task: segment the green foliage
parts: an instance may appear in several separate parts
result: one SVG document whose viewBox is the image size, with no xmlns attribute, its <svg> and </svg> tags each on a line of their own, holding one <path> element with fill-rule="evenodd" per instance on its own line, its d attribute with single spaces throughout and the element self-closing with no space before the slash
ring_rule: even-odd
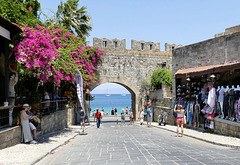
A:
<svg viewBox="0 0 240 165">
<path fill-rule="evenodd" d="M 0 15 L 1 15 L 8 20 L 14 23 L 19 24 L 26 24 L 30 26 L 36 26 L 37 24 L 41 24 L 41 23 L 37 18 L 37 13 L 40 8 L 40 3 L 36 0 L 0 0 Z"/>
<path fill-rule="evenodd" d="M 151 77 L 151 85 L 152 85 L 154 89 L 158 89 L 158 87 L 162 84 L 168 85 L 166 86 L 169 88 L 171 88 L 172 84 L 172 71 L 164 69 L 162 69 L 154 71 L 152 76 Z"/>
<path fill-rule="evenodd" d="M 80 0 L 66 0 L 68 1 L 64 3 L 60 2 L 62 3 L 58 6 L 58 9 L 56 14 L 56 18 L 55 22 L 60 24 L 62 26 L 71 31 L 72 31 L 73 28 L 74 30 L 80 38 L 84 38 L 85 36 L 89 36 L 89 30 L 90 32 L 92 28 L 90 24 L 91 19 L 90 18 L 87 14 L 86 7 L 77 8 Z"/>
<path fill-rule="evenodd" d="M 149 79 L 144 79 L 142 82 L 142 88 L 146 90 L 150 89 L 151 87 L 151 80 Z"/>
<path fill-rule="evenodd" d="M 38 103 L 43 100 L 42 99 L 43 97 L 41 93 L 43 93 L 39 88 L 40 81 L 35 77 L 33 77 L 32 73 L 24 68 L 23 66 L 18 63 L 18 68 L 19 80 L 17 84 L 16 85 L 15 89 L 17 94 L 19 94 L 27 96 L 27 102 L 30 104 L 34 103 Z"/>
</svg>

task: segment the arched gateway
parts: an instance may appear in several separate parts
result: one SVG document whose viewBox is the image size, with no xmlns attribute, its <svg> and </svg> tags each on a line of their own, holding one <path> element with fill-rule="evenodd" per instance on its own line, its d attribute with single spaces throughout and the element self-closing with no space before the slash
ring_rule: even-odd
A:
<svg viewBox="0 0 240 165">
<path fill-rule="evenodd" d="M 105 51 L 105 53 L 102 57 L 102 62 L 98 69 L 99 79 L 98 85 L 111 82 L 119 84 L 123 86 L 131 93 L 132 97 L 132 108 L 135 119 L 139 114 L 140 110 L 144 107 L 144 100 L 145 92 L 142 87 L 143 81 L 150 78 L 153 72 L 154 71 L 163 68 L 172 69 L 172 54 L 171 56 L 172 49 L 178 47 L 174 44 L 165 44 L 165 51 L 161 52 L 160 49 L 160 43 L 157 43 L 131 40 L 131 49 L 126 49 L 126 43 L 125 39 L 123 40 L 114 39 L 110 40 L 105 38 L 103 39 L 93 38 L 93 46 Z M 92 91 L 97 85 L 93 84 L 90 87 Z"/>
</svg>

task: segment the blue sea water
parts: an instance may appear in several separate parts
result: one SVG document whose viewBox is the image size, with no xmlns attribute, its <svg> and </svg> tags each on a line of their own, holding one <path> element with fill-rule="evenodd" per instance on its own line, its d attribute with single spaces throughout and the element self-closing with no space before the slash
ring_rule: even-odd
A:
<svg viewBox="0 0 240 165">
<path fill-rule="evenodd" d="M 116 107 L 117 109 L 117 115 L 121 115 L 120 114 L 122 110 L 122 109 L 126 109 L 126 107 L 128 107 L 128 111 L 131 107 L 131 94 L 126 94 L 126 96 L 122 96 L 121 94 L 110 94 L 110 96 L 106 96 L 106 94 L 92 94 L 92 96 L 95 96 L 95 100 L 91 101 L 90 103 L 90 107 L 92 111 L 96 109 L 98 107 L 101 112 L 102 107 L 104 107 L 104 113 L 108 112 L 110 116 L 111 114 L 111 109 Z"/>
</svg>

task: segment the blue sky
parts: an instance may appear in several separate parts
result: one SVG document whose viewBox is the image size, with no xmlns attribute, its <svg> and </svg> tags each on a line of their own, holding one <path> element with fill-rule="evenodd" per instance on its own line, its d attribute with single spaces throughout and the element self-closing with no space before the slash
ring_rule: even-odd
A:
<svg viewBox="0 0 240 165">
<path fill-rule="evenodd" d="M 130 92 L 124 87 L 118 84 L 114 83 L 106 83 L 102 84 L 94 89 L 91 93 L 94 94 L 130 94 Z"/>
<path fill-rule="evenodd" d="M 171 43 L 187 45 L 209 39 L 214 37 L 214 34 L 224 32 L 226 28 L 240 24 L 240 12 L 239 8 L 240 4 L 240 0 L 80 0 L 80 6 L 85 6 L 92 20 L 91 24 L 94 29 L 90 32 L 90 36 L 86 38 L 89 42 L 89 45 L 92 45 L 93 37 L 114 39 L 112 38 L 122 39 L 126 39 L 127 48 L 131 48 L 130 44 L 132 39 L 139 41 L 142 40 L 146 41 L 161 42 L 161 51 L 164 51 L 164 43 Z M 57 10 L 57 6 L 60 4 L 60 0 L 38 0 L 41 4 L 42 11 L 46 13 L 49 17 Z"/>
</svg>

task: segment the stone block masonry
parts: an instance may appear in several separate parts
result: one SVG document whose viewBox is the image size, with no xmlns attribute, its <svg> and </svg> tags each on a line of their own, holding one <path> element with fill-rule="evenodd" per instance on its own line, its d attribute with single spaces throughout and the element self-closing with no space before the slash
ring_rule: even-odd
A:
<svg viewBox="0 0 240 165">
<path fill-rule="evenodd" d="M 197 43 L 189 45 L 179 48 L 173 50 L 172 58 L 173 86 L 173 98 L 176 94 L 175 88 L 176 90 L 175 81 L 175 73 L 181 68 L 191 68 L 195 67 L 211 65 L 220 64 L 233 63 L 237 61 L 240 61 L 240 31 L 235 33 L 211 39 Z"/>
<path fill-rule="evenodd" d="M 44 134 L 56 131 L 61 130 L 69 126 L 70 125 L 75 124 L 75 118 L 74 109 L 72 108 L 66 108 L 66 109 L 59 111 L 56 112 L 48 115 L 41 118 L 41 134 L 44 135 Z"/>
<path fill-rule="evenodd" d="M 230 121 L 218 118 L 213 119 L 215 120 L 215 127 L 214 132 L 224 135 L 228 135 L 240 138 L 240 123 Z"/>
<path fill-rule="evenodd" d="M 121 40 L 115 39 L 109 39 L 105 38 L 101 39 L 95 37 L 94 39 L 93 37 L 93 46 L 106 51 L 107 52 L 139 52 L 136 54 L 139 54 L 141 52 L 156 53 L 162 53 L 161 55 L 170 55 L 171 57 L 171 53 L 173 49 L 183 46 L 181 45 L 171 44 L 165 43 L 165 51 L 160 51 L 160 42 L 156 43 L 155 43 L 151 41 L 148 42 L 142 41 L 131 40 L 131 49 L 127 49 L 126 46 L 126 41 L 125 39 Z M 155 55 L 154 53 L 153 55 Z"/>
<path fill-rule="evenodd" d="M 104 39 L 93 38 L 93 46 L 105 51 L 105 54 L 102 55 L 102 63 L 98 68 L 99 80 L 98 84 L 102 85 L 101 84 L 110 82 L 119 84 L 125 87 L 131 93 L 132 97 L 132 106 L 133 112 L 135 117 L 139 115 L 140 110 L 144 108 L 144 101 L 143 97 L 145 94 L 142 86 L 142 82 L 147 79 L 150 79 L 153 72 L 159 69 L 165 68 L 171 70 L 172 70 L 172 57 L 171 50 L 182 45 L 169 44 L 165 44 L 166 51 L 160 51 L 160 43 L 131 40 L 131 49 L 126 49 L 126 40 L 110 39 L 102 38 Z M 89 88 L 93 89 L 97 86 L 94 84 Z"/>
<path fill-rule="evenodd" d="M 4 148 L 12 146 L 17 144 L 21 142 L 21 126 L 16 126 L 14 127 L 13 127 L 9 129 L 4 130 L 0 132 L 0 150 Z"/>
<path fill-rule="evenodd" d="M 74 110 L 73 108 L 70 108 L 59 111 L 58 111 L 49 115 L 45 116 L 41 118 L 41 130 L 38 130 L 38 136 L 41 135 L 42 135 L 56 131 L 61 130 L 69 126 L 70 125 L 75 124 L 75 115 Z M 16 126 L 14 127 L 10 127 L 0 131 L 0 150 L 8 147 L 13 146 L 17 144 L 21 143 L 22 135 L 22 131 L 21 126 Z"/>
</svg>

